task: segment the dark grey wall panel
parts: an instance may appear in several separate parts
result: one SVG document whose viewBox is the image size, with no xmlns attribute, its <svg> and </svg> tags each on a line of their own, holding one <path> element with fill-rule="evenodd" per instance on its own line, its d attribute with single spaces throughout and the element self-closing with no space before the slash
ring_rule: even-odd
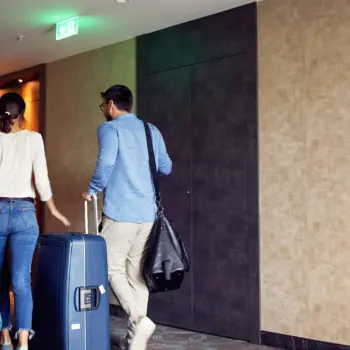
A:
<svg viewBox="0 0 350 350">
<path fill-rule="evenodd" d="M 256 30 L 256 21 L 253 15 L 252 9 L 256 4 L 239 7 L 236 9 L 224 12 L 200 19 L 196 21 L 196 30 L 194 48 L 195 62 L 201 62 L 233 55 L 244 52 L 253 51 L 256 44 L 254 38 Z"/>
<path fill-rule="evenodd" d="M 140 42 L 145 41 L 147 50 L 143 56 L 145 74 L 150 74 L 176 68 L 194 63 L 195 61 L 195 53 L 193 49 L 193 45 L 196 41 L 195 34 L 196 22 L 188 22 L 188 23 L 158 31 L 154 33 L 142 36 Z"/>
<path fill-rule="evenodd" d="M 147 52 L 140 50 L 140 56 L 144 61 L 144 73 L 149 74 L 209 60 L 234 55 L 243 52 L 254 50 L 255 43 L 254 39 L 256 28 L 256 21 L 252 13 L 252 8 L 257 5 L 253 4 L 210 16 L 142 36 L 138 39 L 148 48 Z"/>
<path fill-rule="evenodd" d="M 144 36 L 138 38 L 138 112 L 141 118 L 153 122 L 163 134 L 174 162 L 174 173 L 168 178 L 162 179 L 162 191 L 167 213 L 177 231 L 185 240 L 192 263 L 192 269 L 180 291 L 151 296 L 150 315 L 159 323 L 260 343 L 258 196 L 257 99 L 257 28 L 256 3 Z"/>
<path fill-rule="evenodd" d="M 247 207 L 247 153 L 248 137 L 246 116 L 248 112 L 255 113 L 255 109 L 247 110 L 254 101 L 247 92 L 249 88 L 248 84 L 255 84 L 254 80 L 249 79 L 249 67 L 245 65 L 246 55 L 242 54 L 193 66 L 191 94 L 193 135 L 193 232 L 194 292 L 194 324 L 202 331 L 249 340 L 249 290 L 250 286 L 249 265 L 249 235 L 247 223 L 248 216 Z"/>
</svg>

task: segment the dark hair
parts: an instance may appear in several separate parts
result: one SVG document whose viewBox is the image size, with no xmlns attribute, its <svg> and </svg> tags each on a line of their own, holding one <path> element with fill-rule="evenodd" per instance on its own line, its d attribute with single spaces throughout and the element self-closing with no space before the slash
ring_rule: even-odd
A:
<svg viewBox="0 0 350 350">
<path fill-rule="evenodd" d="M 105 101 L 107 103 L 112 100 L 119 110 L 128 112 L 130 113 L 132 109 L 133 105 L 133 95 L 130 89 L 127 87 L 123 85 L 114 85 L 108 89 L 104 92 L 101 92 L 101 96 Z"/>
<path fill-rule="evenodd" d="M 23 123 L 25 122 L 24 118 L 24 114 L 26 106 L 25 102 L 22 97 L 18 93 L 10 92 L 5 94 L 0 97 L 0 132 L 6 133 L 10 133 L 15 120 L 20 117 L 20 122 Z"/>
</svg>

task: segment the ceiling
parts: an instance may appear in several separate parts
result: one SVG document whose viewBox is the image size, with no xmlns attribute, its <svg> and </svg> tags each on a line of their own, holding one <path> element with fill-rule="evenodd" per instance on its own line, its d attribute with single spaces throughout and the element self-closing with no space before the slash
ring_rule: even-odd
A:
<svg viewBox="0 0 350 350">
<path fill-rule="evenodd" d="M 0 58 L 0 76 L 12 72 L 33 66 L 38 64 L 50 62 L 132 38 L 139 35 L 151 32 L 246 4 L 255 0 L 131 0 L 127 3 L 119 3 L 114 0 L 34 0 L 30 1 L 16 0 L 1 0 L 0 29 L 1 53 Z M 75 16 L 80 16 L 79 23 L 79 35 L 58 41 L 55 40 L 55 23 Z M 17 36 L 25 35 L 24 42 L 17 41 Z"/>
</svg>

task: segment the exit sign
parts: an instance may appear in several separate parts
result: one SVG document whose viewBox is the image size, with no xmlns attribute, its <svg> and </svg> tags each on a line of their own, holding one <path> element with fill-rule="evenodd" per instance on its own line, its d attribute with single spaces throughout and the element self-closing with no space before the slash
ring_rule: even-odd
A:
<svg viewBox="0 0 350 350">
<path fill-rule="evenodd" d="M 59 40 L 67 38 L 78 34 L 78 30 L 79 24 L 78 26 L 79 21 L 79 17 L 75 17 L 70 19 L 59 22 L 56 25 L 56 40 Z"/>
</svg>

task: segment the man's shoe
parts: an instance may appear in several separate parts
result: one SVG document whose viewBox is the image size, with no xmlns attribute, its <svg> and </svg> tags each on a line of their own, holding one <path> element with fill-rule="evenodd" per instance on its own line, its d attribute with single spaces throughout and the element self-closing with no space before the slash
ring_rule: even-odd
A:
<svg viewBox="0 0 350 350">
<path fill-rule="evenodd" d="M 132 339 L 131 340 L 129 350 L 146 350 L 148 341 L 150 339 L 154 332 L 156 327 L 154 323 L 147 317 L 144 317 L 140 319 L 140 320 L 136 325 L 134 329 L 134 335 Z"/>
</svg>

